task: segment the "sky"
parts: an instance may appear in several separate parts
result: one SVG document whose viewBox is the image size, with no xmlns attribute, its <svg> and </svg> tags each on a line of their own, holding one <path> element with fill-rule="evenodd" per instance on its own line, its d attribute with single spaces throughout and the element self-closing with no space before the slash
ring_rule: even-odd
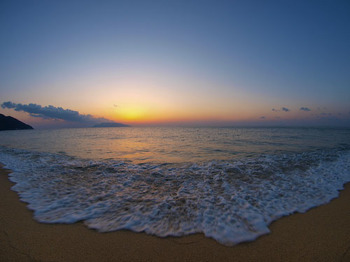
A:
<svg viewBox="0 0 350 262">
<path fill-rule="evenodd" d="M 0 113 L 13 116 L 37 128 L 84 127 L 100 122 L 118 122 L 131 125 L 228 126 L 243 125 L 252 126 L 350 126 L 350 0 L 310 1 L 286 0 L 274 1 L 167 0 L 135 1 L 71 1 L 1 0 L 0 8 Z"/>
</svg>

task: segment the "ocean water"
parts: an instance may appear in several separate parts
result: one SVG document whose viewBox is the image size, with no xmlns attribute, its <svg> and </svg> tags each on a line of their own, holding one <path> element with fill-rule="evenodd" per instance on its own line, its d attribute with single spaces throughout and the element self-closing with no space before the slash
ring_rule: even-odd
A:
<svg viewBox="0 0 350 262">
<path fill-rule="evenodd" d="M 337 197 L 344 184 L 350 181 L 350 129 L 314 128 L 131 128 L 100 128 L 45 130 L 5 131 L 0 133 L 0 162 L 13 171 L 9 179 L 15 183 L 12 189 L 18 193 L 22 201 L 27 202 L 36 220 L 45 223 L 74 223 L 82 220 L 87 227 L 103 232 L 125 229 L 161 236 L 180 236 L 201 232 L 225 245 L 232 245 L 245 241 L 251 241 L 269 232 L 269 224 L 280 217 L 297 212 L 304 212 L 313 207 L 324 204 Z"/>
</svg>

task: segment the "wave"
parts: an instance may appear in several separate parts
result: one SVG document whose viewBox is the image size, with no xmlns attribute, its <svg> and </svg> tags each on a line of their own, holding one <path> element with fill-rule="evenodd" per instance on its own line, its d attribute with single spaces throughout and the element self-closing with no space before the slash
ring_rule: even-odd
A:
<svg viewBox="0 0 350 262">
<path fill-rule="evenodd" d="M 74 223 L 81 220 L 90 228 L 103 232 L 125 229 L 161 236 L 180 236 L 201 232 L 225 245 L 232 245 L 245 241 L 250 241 L 269 232 L 268 226 L 272 221 L 295 212 L 304 212 L 311 208 L 328 202 L 338 196 L 338 190 L 343 189 L 343 184 L 350 181 L 350 152 L 348 148 L 329 149 L 310 152 L 273 155 L 262 155 L 258 157 L 248 157 L 227 161 L 215 161 L 187 164 L 134 164 L 115 160 L 97 161 L 77 158 L 61 154 L 54 154 L 0 147 L 0 161 L 13 171 L 9 176 L 11 181 L 15 183 L 12 189 L 18 193 L 22 201 L 28 202 L 28 208 L 34 211 L 34 219 L 44 223 Z"/>
</svg>

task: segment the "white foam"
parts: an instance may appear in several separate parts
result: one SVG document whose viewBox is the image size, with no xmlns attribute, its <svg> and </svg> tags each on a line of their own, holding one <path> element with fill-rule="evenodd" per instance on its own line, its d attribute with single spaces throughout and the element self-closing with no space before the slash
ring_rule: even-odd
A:
<svg viewBox="0 0 350 262">
<path fill-rule="evenodd" d="M 0 161 L 14 171 L 9 178 L 16 184 L 13 188 L 34 212 L 35 220 L 46 223 L 72 223 L 82 220 L 88 227 L 103 232 L 125 229 L 161 236 L 179 236 L 200 232 L 226 245 L 232 245 L 244 241 L 250 241 L 269 232 L 268 225 L 282 216 L 297 212 L 304 212 L 310 208 L 326 203 L 338 196 L 338 190 L 342 189 L 344 183 L 350 181 L 350 156 L 349 151 L 334 150 L 277 156 L 269 155 L 256 158 L 248 158 L 232 161 L 221 161 L 182 165 L 159 165 L 143 164 L 137 165 L 114 161 L 96 161 L 73 158 L 65 155 L 42 153 L 0 147 Z"/>
</svg>

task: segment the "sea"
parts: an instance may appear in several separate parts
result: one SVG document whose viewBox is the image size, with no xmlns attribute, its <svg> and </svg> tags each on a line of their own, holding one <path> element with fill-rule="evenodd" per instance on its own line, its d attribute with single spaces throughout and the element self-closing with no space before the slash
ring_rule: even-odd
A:
<svg viewBox="0 0 350 262">
<path fill-rule="evenodd" d="M 43 223 L 73 223 L 81 221 L 89 228 L 103 233 L 123 229 L 155 235 L 160 237 L 173 236 L 183 236 L 196 233 L 202 233 L 224 245 L 231 246 L 241 242 L 256 240 L 258 236 L 269 233 L 270 223 L 284 216 L 299 212 L 303 213 L 311 208 L 324 204 L 337 197 L 344 184 L 350 181 L 350 128 L 256 128 L 124 127 L 120 128 L 82 128 L 70 129 L 2 131 L 0 135 L 0 162 L 13 171 L 8 177 L 15 184 L 12 188 L 28 206 L 36 220 Z"/>
</svg>

